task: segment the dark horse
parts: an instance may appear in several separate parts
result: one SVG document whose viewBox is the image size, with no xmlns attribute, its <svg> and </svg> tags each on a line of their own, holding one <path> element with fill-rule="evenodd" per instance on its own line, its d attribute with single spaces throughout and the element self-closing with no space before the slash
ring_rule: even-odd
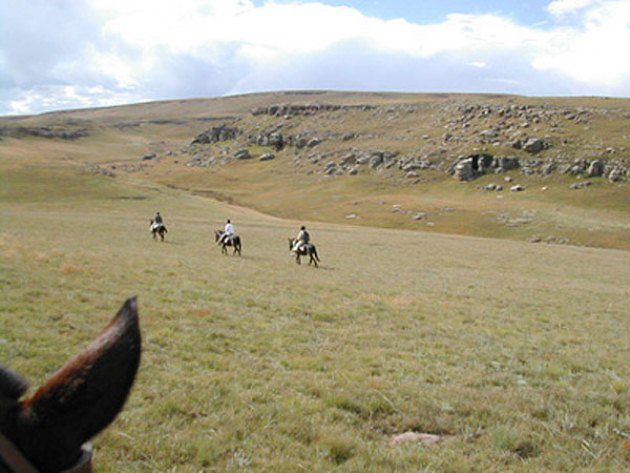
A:
<svg viewBox="0 0 630 473">
<path fill-rule="evenodd" d="M 221 245 L 222 253 L 227 255 L 228 251 L 227 252 L 227 247 L 232 247 L 234 248 L 233 252 L 233 256 L 237 254 L 241 257 L 241 241 L 240 236 L 236 235 L 227 238 L 222 241 Z M 220 230 L 215 230 L 215 242 L 217 242 L 221 239 L 225 232 Z"/>
<path fill-rule="evenodd" d="M 315 245 L 309 243 L 301 245 L 296 253 L 296 263 L 301 265 L 301 256 L 309 256 L 309 265 L 314 264 L 315 267 L 317 267 L 319 262 L 320 262 Z M 289 238 L 289 247 L 292 252 L 296 241 L 294 238 Z"/>
<path fill-rule="evenodd" d="M 141 340 L 136 301 L 135 297 L 127 300 L 117 314 L 100 335 L 80 354 L 70 360 L 30 397 L 20 400 L 29 387 L 22 377 L 9 369 L 0 366 L 0 473 L 20 473 L 91 472 L 91 450 L 82 446 L 112 422 L 124 405 L 133 383 L 139 366 L 141 353 Z"/>
<path fill-rule="evenodd" d="M 165 235 L 169 232 L 164 224 L 159 224 L 161 225 L 154 226 L 154 220 L 150 219 L 151 232 L 153 236 L 154 239 L 157 239 L 157 235 L 159 235 L 161 239 L 161 241 L 164 241 L 165 237 Z"/>
</svg>

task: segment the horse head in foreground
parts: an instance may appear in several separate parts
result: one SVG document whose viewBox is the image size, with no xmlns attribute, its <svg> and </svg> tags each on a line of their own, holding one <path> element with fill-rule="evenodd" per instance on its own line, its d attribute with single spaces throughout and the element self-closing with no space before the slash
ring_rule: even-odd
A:
<svg viewBox="0 0 630 473">
<path fill-rule="evenodd" d="M 301 256 L 309 256 L 309 265 L 314 264 L 315 267 L 317 267 L 320 261 L 315 245 L 310 243 L 302 244 L 297 250 L 293 251 L 295 246 L 296 240 L 293 238 L 289 238 L 289 249 L 295 254 L 296 258 L 296 263 L 301 265 Z"/>
<path fill-rule="evenodd" d="M 237 254 L 241 257 L 241 240 L 240 236 L 236 235 L 224 236 L 225 232 L 221 230 L 215 230 L 214 234 L 215 236 L 215 242 L 219 243 L 220 241 L 221 249 L 223 254 L 228 254 L 227 247 L 234 247 L 233 256 Z"/>
<path fill-rule="evenodd" d="M 136 299 L 132 298 L 127 300 L 114 318 L 99 336 L 80 354 L 70 360 L 58 371 L 32 396 L 21 400 L 29 385 L 16 373 L 0 366 L 0 472 L 30 473 L 77 472 L 91 472 L 91 453 L 83 448 L 83 444 L 100 432 L 112 422 L 124 405 L 134 381 L 140 362 L 141 342 Z"/>
<path fill-rule="evenodd" d="M 160 241 L 164 241 L 165 237 L 165 236 L 168 232 L 167 228 L 166 227 L 163 223 L 157 223 L 153 220 L 155 219 L 150 219 L 150 228 L 154 239 L 157 239 L 158 234 L 162 240 Z"/>
</svg>

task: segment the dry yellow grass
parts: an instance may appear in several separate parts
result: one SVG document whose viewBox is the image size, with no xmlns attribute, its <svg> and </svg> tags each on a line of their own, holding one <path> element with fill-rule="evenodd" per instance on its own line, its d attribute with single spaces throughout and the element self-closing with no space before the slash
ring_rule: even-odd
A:
<svg viewBox="0 0 630 473">
<path fill-rule="evenodd" d="M 321 270 L 296 266 L 288 254 L 285 237 L 295 232 L 297 224 L 146 182 L 140 177 L 112 178 L 82 174 L 72 166 L 30 168 L 27 189 L 21 187 L 22 174 L 2 163 L 0 173 L 9 186 L 0 198 L 1 249 L 0 358 L 38 384 L 93 337 L 127 295 L 138 293 L 145 344 L 140 374 L 128 405 L 113 426 L 95 440 L 97 471 L 415 471 L 622 471 L 628 467 L 627 447 L 618 432 L 630 432 L 629 331 L 628 313 L 630 255 L 625 251 L 527 244 L 522 242 L 317 223 L 308 224 L 324 262 Z M 211 241 L 211 229 L 232 217 L 244 242 L 243 258 L 224 257 Z M 453 435 L 455 440 L 429 448 L 410 445 L 388 448 L 389 435 L 409 430 Z M 146 220 L 158 209 L 165 217 L 170 231 L 166 244 L 151 241 Z M 67 275 L 59 268 L 82 268 Z"/>
<path fill-rule="evenodd" d="M 170 102 L 25 118 L 21 125 L 88 120 L 92 136 L 76 141 L 7 138 L 0 142 L 0 361 L 28 376 L 35 388 L 68 358 L 86 345 L 130 294 L 138 294 L 144 338 L 143 363 L 128 405 L 113 425 L 95 440 L 97 472 L 297 471 L 624 471 L 630 466 L 626 436 L 630 431 L 630 319 L 630 253 L 621 250 L 525 243 L 534 232 L 592 246 L 629 248 L 628 185 L 612 186 L 597 180 L 586 193 L 568 191 L 566 178 L 550 178 L 548 191 L 538 192 L 539 181 L 522 178 L 532 192 L 499 198 L 429 173 L 418 186 L 370 176 L 336 179 L 304 176 L 287 167 L 288 153 L 269 163 L 239 163 L 219 169 L 190 170 L 168 158 L 139 168 L 139 157 L 162 139 L 176 150 L 209 124 L 192 118 L 246 113 L 250 107 L 271 102 L 382 103 L 451 103 L 462 95 L 330 94 L 260 95 L 212 100 Z M 286 240 L 305 219 L 323 260 L 320 270 L 296 265 L 289 255 Z M 232 219 L 243 239 L 243 258 L 223 257 L 213 242 L 212 231 L 228 218 Z M 452 440 L 429 448 L 414 444 L 389 448 L 389 436 L 411 430 L 452 436 Z M 147 221 L 159 209 L 170 229 L 165 243 L 151 241 Z M 160 118 L 185 119 L 183 124 L 146 124 L 129 130 L 112 126 L 117 122 Z M 549 99 L 553 103 L 627 107 L 628 100 Z M 535 212 L 533 224 L 515 228 L 497 223 L 498 212 L 517 219 Z M 394 204 L 429 215 L 418 223 L 391 211 Z M 85 164 L 116 168 L 116 178 L 95 174 Z M 469 101 L 506 101 L 506 97 L 466 96 Z M 225 202 L 236 202 L 276 215 L 272 216 Z M 540 101 L 510 96 L 516 103 Z M 438 232 L 500 237 L 480 238 Z"/>
</svg>

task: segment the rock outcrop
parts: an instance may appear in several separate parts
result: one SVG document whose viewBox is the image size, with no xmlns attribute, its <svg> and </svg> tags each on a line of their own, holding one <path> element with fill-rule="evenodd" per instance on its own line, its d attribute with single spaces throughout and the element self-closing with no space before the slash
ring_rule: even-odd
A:
<svg viewBox="0 0 630 473">
<path fill-rule="evenodd" d="M 238 128 L 222 125 L 201 133 L 192 140 L 191 145 L 200 144 L 211 144 L 236 139 L 239 133 Z"/>
</svg>

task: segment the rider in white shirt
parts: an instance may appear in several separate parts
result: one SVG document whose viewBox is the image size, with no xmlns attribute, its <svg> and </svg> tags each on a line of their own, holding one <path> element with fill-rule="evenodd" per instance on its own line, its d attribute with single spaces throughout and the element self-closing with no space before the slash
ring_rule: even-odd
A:
<svg viewBox="0 0 630 473">
<path fill-rule="evenodd" d="M 231 222 L 232 221 L 228 219 L 225 226 L 224 233 L 219 243 L 222 243 L 234 235 L 235 235 L 235 231 L 233 226 Z"/>
</svg>

